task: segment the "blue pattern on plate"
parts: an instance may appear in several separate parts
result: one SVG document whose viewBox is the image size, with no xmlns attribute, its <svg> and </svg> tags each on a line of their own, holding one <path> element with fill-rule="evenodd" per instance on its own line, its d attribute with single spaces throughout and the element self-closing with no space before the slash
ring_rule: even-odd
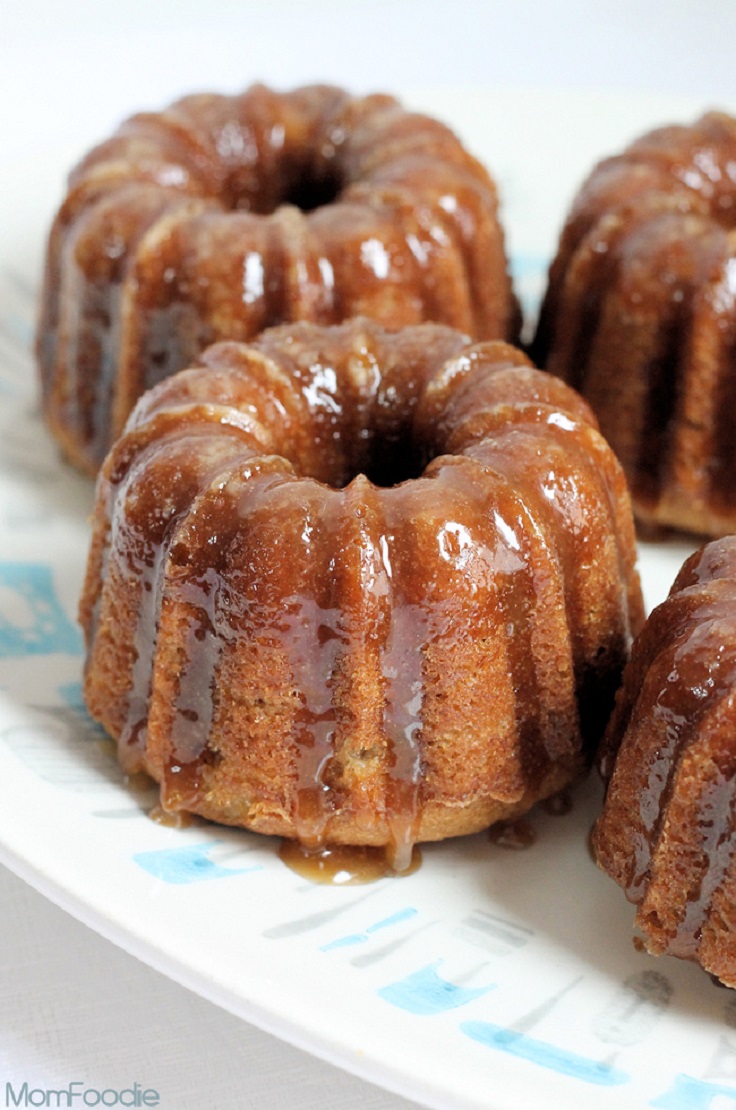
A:
<svg viewBox="0 0 736 1110">
<path fill-rule="evenodd" d="M 227 868 L 213 861 L 208 855 L 217 842 L 205 842 L 198 844 L 175 848 L 140 852 L 132 856 L 133 861 L 146 871 L 165 882 L 172 884 L 187 884 L 208 880 L 226 878 L 262 870 L 262 864 L 244 868 Z"/>
<path fill-rule="evenodd" d="M 661 1110 L 709 1110 L 716 1099 L 718 1099 L 718 1110 L 725 1110 L 729 1101 L 732 1107 L 736 1108 L 736 1087 L 730 1085 L 716 1084 L 697 1079 L 684 1074 L 680 1074 L 675 1077 L 675 1082 L 672 1089 L 648 1104 Z M 722 1099 L 728 1100 L 725 1104 Z"/>
<path fill-rule="evenodd" d="M 328 951 L 338 948 L 348 947 L 367 942 L 373 934 L 383 929 L 413 918 L 418 912 L 414 907 L 407 907 L 366 927 L 365 931 L 361 933 L 355 933 L 340 937 L 322 946 L 321 951 Z"/>
<path fill-rule="evenodd" d="M 468 1021 L 461 1024 L 461 1031 L 477 1042 L 578 1080 L 603 1086 L 622 1085 L 630 1080 L 627 1073 L 597 1061 L 566 1050 L 549 1043 L 485 1021 Z"/>
<path fill-rule="evenodd" d="M 378 995 L 393 1005 L 408 1012 L 423 1016 L 441 1013 L 463 1006 L 486 994 L 495 987 L 495 983 L 479 988 L 462 987 L 440 977 L 436 970 L 442 961 L 438 959 L 434 963 L 424 966 L 403 979 L 379 989 Z"/>
<path fill-rule="evenodd" d="M 67 616 L 57 598 L 50 566 L 43 564 L 9 562 L 0 564 L 0 657 L 61 653 L 80 654 L 82 644 L 80 632 Z"/>
</svg>

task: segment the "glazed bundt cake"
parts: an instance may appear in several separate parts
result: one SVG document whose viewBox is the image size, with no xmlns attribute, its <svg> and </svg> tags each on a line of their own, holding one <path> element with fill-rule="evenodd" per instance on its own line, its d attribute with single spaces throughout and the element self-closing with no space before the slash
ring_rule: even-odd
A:
<svg viewBox="0 0 736 1110">
<path fill-rule="evenodd" d="M 736 119 L 710 112 L 692 125 L 657 129 L 595 168 L 573 203 L 551 271 L 532 354 L 536 361 L 580 390 L 596 412 L 602 431 L 624 465 L 637 518 L 643 523 L 717 536 L 736 530 L 736 436 L 733 413 L 736 395 Z"/>
<path fill-rule="evenodd" d="M 736 987 L 736 716 L 736 535 L 710 542 L 686 561 L 666 601 L 654 610 L 636 642 L 603 748 L 602 768 L 608 784 L 604 808 L 594 829 L 593 842 L 598 862 L 637 906 L 636 923 L 649 952 L 692 959 L 729 986 Z"/>
<path fill-rule="evenodd" d="M 461 329 L 478 338 L 515 338 L 519 321 L 506 264 L 494 182 L 448 128 L 428 117 L 405 111 L 393 97 L 377 95 L 356 99 L 331 86 L 304 87 L 283 95 L 257 85 L 239 96 L 195 95 L 182 99 L 163 112 L 132 116 L 111 139 L 92 150 L 71 173 L 68 192 L 50 233 L 37 346 L 46 419 L 69 458 L 94 473 L 142 391 L 192 362 L 205 346 L 219 340 L 248 340 L 271 325 L 304 319 L 328 325 L 362 313 L 392 328 L 432 319 Z"/>
<path fill-rule="evenodd" d="M 197 365 L 161 382 L 141 399 L 98 476 L 94 533 L 80 613 L 87 641 L 86 696 L 92 714 L 118 742 L 123 767 L 144 769 L 160 782 L 162 806 L 303 842 L 386 846 L 398 869 L 406 866 L 413 842 L 471 832 L 521 813 L 577 776 L 593 757 L 634 632 L 643 618 L 628 495 L 620 466 L 598 431 L 586 403 L 562 382 L 536 370 L 518 350 L 499 341 L 473 345 L 455 329 L 428 324 L 391 332 L 366 319 L 326 328 L 304 323 L 273 328 L 249 345 L 222 342 L 205 351 Z"/>
</svg>

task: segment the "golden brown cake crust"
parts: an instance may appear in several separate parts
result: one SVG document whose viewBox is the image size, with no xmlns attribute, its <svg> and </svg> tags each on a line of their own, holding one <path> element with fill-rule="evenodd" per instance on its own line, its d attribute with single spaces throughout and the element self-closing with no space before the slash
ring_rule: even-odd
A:
<svg viewBox="0 0 736 1110">
<path fill-rule="evenodd" d="M 380 94 L 356 99 L 339 89 L 315 85 L 280 94 L 259 84 L 237 96 L 193 95 L 160 112 L 134 115 L 71 172 L 68 192 L 50 234 L 37 347 L 47 421 L 69 458 L 94 473 L 140 394 L 160 379 L 190 364 L 205 346 L 219 340 L 248 340 L 272 324 L 303 319 L 327 325 L 362 313 L 392 328 L 434 319 L 479 338 L 515 338 L 519 312 L 509 283 L 494 182 L 447 127 Z"/>
<path fill-rule="evenodd" d="M 602 430 L 624 465 L 637 518 L 643 523 L 716 536 L 736 530 L 736 441 L 732 418 L 736 394 L 736 184 L 732 173 L 736 155 L 736 121 L 723 113 L 710 112 L 690 126 L 670 126 L 653 131 L 595 167 L 573 203 L 550 274 L 533 349 L 536 361 L 580 390 L 596 412 Z"/>
<path fill-rule="evenodd" d="M 204 352 L 199 366 L 169 378 L 143 397 L 99 475 L 93 539 L 81 612 L 87 642 L 86 695 L 91 712 L 118 741 L 124 767 L 146 770 L 160 781 L 164 806 L 304 841 L 388 845 L 400 855 L 415 841 L 468 833 L 522 812 L 581 773 L 599 736 L 633 635 L 643 618 L 628 497 L 620 467 L 598 432 L 587 405 L 561 381 L 538 371 L 514 348 L 499 342 L 474 344 L 454 329 L 427 324 L 390 333 L 367 319 L 327 328 L 304 323 L 271 329 L 249 345 L 221 343 Z"/>
<path fill-rule="evenodd" d="M 637 906 L 636 922 L 649 952 L 693 959 L 729 986 L 736 986 L 736 857 L 734 853 L 736 804 L 736 536 L 710 542 L 685 563 L 666 601 L 653 612 L 635 643 L 602 750 L 602 770 L 609 781 L 604 809 L 594 829 L 593 842 L 597 860 Z"/>
</svg>

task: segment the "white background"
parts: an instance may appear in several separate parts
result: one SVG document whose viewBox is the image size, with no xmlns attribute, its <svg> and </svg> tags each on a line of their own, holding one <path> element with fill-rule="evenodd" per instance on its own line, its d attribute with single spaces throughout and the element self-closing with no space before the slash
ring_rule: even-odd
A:
<svg viewBox="0 0 736 1110">
<path fill-rule="evenodd" d="M 118 0 L 71 0 L 59 5 L 50 0 L 4 0 L 0 12 L 0 87 L 4 87 L 2 122 L 3 159 L 50 139 L 102 138 L 115 121 L 138 107 L 162 107 L 170 97 L 198 89 L 236 91 L 257 78 L 286 87 L 306 81 L 332 81 L 362 92 L 427 86 L 524 85 L 659 91 L 727 104 L 736 94 L 733 59 L 736 42 L 736 5 L 728 0 L 494 0 L 170 0 Z"/>
<path fill-rule="evenodd" d="M 259 78 L 282 88 L 313 80 L 343 84 L 357 91 L 398 91 L 444 87 L 546 87 L 685 95 L 736 111 L 736 4 L 730 0 L 519 0 L 483 3 L 479 0 L 289 0 L 250 3 L 221 0 L 130 0 L 112 5 L 99 0 L 0 2 L 0 174 L 8 181 L 19 158 L 38 157 L 46 146 L 86 149 L 134 109 L 161 107 L 176 96 L 194 90 L 236 91 Z M 87 930 L 4 870 L 0 873 L 0 1106 L 7 1080 L 43 1088 L 63 1086 L 78 1077 L 101 1089 L 122 1078 L 158 1088 L 164 1110 L 210 1107 L 220 1110 L 335 1107 L 398 1109 L 406 1102 L 336 1070 L 248 1026 L 155 973 Z M 13 215 L 0 211 L 0 234 Z"/>
</svg>

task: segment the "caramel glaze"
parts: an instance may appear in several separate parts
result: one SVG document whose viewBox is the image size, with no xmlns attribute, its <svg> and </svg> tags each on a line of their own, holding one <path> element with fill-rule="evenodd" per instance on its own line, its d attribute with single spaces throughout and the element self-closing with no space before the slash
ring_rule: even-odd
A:
<svg viewBox="0 0 736 1110">
<path fill-rule="evenodd" d="M 283 839 L 279 851 L 279 857 L 289 868 L 302 877 L 323 885 L 333 885 L 337 886 L 366 884 L 385 878 L 411 874 L 418 870 L 422 863 L 421 850 L 415 846 L 408 861 L 399 872 L 390 863 L 388 854 L 384 847 L 345 845 L 325 845 L 315 848 L 310 848 L 293 839 Z"/>
<path fill-rule="evenodd" d="M 602 771 L 609 781 L 604 809 L 593 831 L 593 846 L 599 864 L 621 885 L 637 908 L 636 923 L 650 952 L 694 959 L 729 986 L 736 986 L 736 917 L 734 913 L 734 884 L 736 877 L 736 748 L 734 733 L 736 706 L 736 536 L 710 542 L 685 563 L 672 588 L 669 598 L 653 612 L 635 645 L 602 751 Z"/>
<path fill-rule="evenodd" d="M 336 88 L 315 85 L 280 94 L 258 84 L 238 96 L 196 95 L 181 99 L 161 113 L 136 114 L 72 170 L 68 192 L 50 233 L 37 348 L 47 422 L 70 459 L 94 474 L 141 392 L 163 378 L 190 365 L 204 347 L 218 340 L 248 340 L 269 326 L 298 319 L 330 324 L 362 314 L 393 328 L 432 319 L 457 327 L 479 339 L 516 337 L 520 317 L 509 279 L 494 182 L 448 128 L 431 118 L 406 111 L 392 97 L 377 95 L 356 99 Z"/>
<path fill-rule="evenodd" d="M 603 432 L 624 465 L 637 518 L 646 526 L 661 525 L 714 536 L 736 530 L 736 449 L 731 416 L 736 395 L 734 368 L 736 348 L 736 185 L 732 171 L 736 153 L 736 119 L 712 111 L 690 126 L 673 126 L 655 130 L 595 167 L 573 203 L 552 268 L 532 352 L 537 362 L 581 391 L 596 412 Z"/>
<path fill-rule="evenodd" d="M 81 609 L 87 644 L 86 695 L 91 712 L 118 741 L 121 761 L 130 772 L 142 767 L 161 783 L 162 807 L 296 839 L 310 849 L 337 843 L 386 846 L 395 871 L 409 867 L 414 842 L 470 832 L 526 812 L 535 801 L 558 791 L 583 770 L 598 739 L 633 635 L 643 620 L 629 505 L 622 473 L 581 399 L 562 382 L 533 368 L 518 350 L 498 341 L 473 345 L 455 329 L 429 324 L 392 333 L 359 319 L 333 328 L 302 324 L 271 329 L 250 346 L 224 342 L 204 352 L 200 365 L 166 380 L 142 398 L 99 475 L 93 540 Z M 380 486 L 369 477 L 393 472 L 402 482 Z"/>
</svg>

